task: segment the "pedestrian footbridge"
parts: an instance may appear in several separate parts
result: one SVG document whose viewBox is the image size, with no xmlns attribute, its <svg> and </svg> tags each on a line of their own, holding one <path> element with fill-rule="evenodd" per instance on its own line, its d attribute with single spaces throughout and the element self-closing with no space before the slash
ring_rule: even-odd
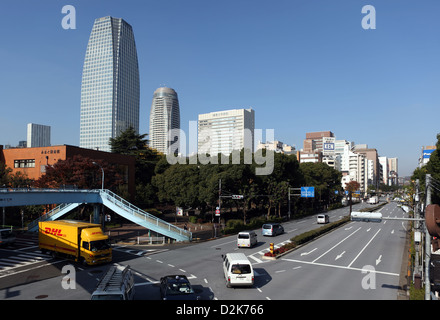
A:
<svg viewBox="0 0 440 320">
<path fill-rule="evenodd" d="M 0 189 L 0 207 L 52 204 L 61 204 L 38 219 L 32 222 L 28 226 L 28 231 L 38 231 L 38 222 L 54 220 L 58 219 L 77 207 L 82 204 L 102 204 L 119 215 L 139 225 L 177 241 L 192 241 L 192 233 L 186 230 L 177 227 L 142 210 L 117 195 L 109 190 L 103 189 L 96 190 L 44 189 Z"/>
</svg>

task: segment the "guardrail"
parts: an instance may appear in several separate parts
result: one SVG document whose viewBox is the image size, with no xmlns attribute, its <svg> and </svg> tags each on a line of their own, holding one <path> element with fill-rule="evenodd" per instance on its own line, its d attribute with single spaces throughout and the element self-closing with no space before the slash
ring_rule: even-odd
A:
<svg viewBox="0 0 440 320">
<path fill-rule="evenodd" d="M 116 194 L 104 188 L 101 192 L 101 198 L 105 198 L 106 200 L 111 202 L 123 210 L 127 213 L 138 219 L 148 222 L 157 226 L 161 228 L 180 235 L 183 236 L 189 240 L 193 237 L 191 232 L 175 226 L 152 215 L 135 206 Z"/>
<path fill-rule="evenodd" d="M 61 192 L 68 193 L 66 192 L 85 193 L 99 193 L 101 189 L 86 190 L 88 189 L 78 189 L 70 188 L 72 189 L 66 188 L 55 189 L 49 188 L 0 188 L 0 193 L 22 192 L 37 192 L 39 193 L 44 192 L 63 193 Z"/>
<path fill-rule="evenodd" d="M 154 244 L 154 243 L 165 244 L 166 242 L 166 237 L 137 237 L 137 244 L 143 243 Z"/>
<path fill-rule="evenodd" d="M 77 205 L 79 204 L 65 203 L 63 203 L 45 214 L 34 220 L 28 224 L 28 230 L 30 230 L 37 226 L 40 221 L 46 221 L 50 219 L 53 216 L 63 210 L 67 207 L 74 205 L 78 206 Z"/>
</svg>

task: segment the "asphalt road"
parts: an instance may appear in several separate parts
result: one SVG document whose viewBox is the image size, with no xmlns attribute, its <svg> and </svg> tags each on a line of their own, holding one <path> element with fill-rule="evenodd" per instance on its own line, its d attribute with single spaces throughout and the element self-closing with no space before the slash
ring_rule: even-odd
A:
<svg viewBox="0 0 440 320">
<path fill-rule="evenodd" d="M 256 230 L 259 243 L 253 248 L 237 248 L 235 235 L 201 243 L 186 245 L 175 245 L 171 248 L 159 247 L 114 247 L 114 262 L 123 265 L 130 265 L 135 274 L 136 288 L 135 300 L 158 300 L 160 297 L 157 283 L 162 276 L 172 274 L 183 274 L 187 276 L 199 296 L 204 300 L 253 300 L 328 299 L 398 299 L 399 279 L 406 236 L 406 222 L 394 220 L 385 220 L 380 223 L 351 222 L 305 245 L 275 261 L 265 260 L 261 257 L 269 248 L 269 242 L 279 245 L 296 235 L 318 227 L 315 216 L 284 223 L 285 234 L 274 237 L 263 237 L 260 230 Z M 53 260 L 43 256 L 41 261 L 35 261 L 23 266 L 17 267 L 11 262 L 10 268 L 0 268 L 0 300 L 7 299 L 88 300 L 99 279 L 105 272 L 109 266 L 83 267 L 68 261 Z M 244 252 L 252 263 L 256 274 L 254 287 L 250 288 L 226 288 L 222 267 L 221 255 L 230 252 Z M 34 245 L 20 248 L 0 250 L 0 262 L 20 255 L 32 253 L 36 254 Z M 405 212 L 394 203 L 388 203 L 381 210 L 384 216 L 403 217 Z M 329 212 L 330 221 L 335 221 L 348 214 L 348 207 Z M 72 280 L 75 285 L 74 289 L 64 289 L 62 284 Z M 355 205 L 354 210 L 371 205 L 365 204 Z M 73 264 L 75 272 L 62 268 Z"/>
</svg>

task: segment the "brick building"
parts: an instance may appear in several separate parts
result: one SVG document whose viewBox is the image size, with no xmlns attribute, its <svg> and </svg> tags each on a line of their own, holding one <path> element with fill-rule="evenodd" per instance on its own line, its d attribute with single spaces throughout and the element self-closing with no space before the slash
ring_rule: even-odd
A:
<svg viewBox="0 0 440 320">
<path fill-rule="evenodd" d="M 12 173 L 19 171 L 23 172 L 31 179 L 39 179 L 45 172 L 47 165 L 54 165 L 57 161 L 70 159 L 76 155 L 80 155 L 95 160 L 102 160 L 112 165 L 118 166 L 120 171 L 128 185 L 128 191 L 132 197 L 135 193 L 135 158 L 132 156 L 123 155 L 66 145 L 44 147 L 3 149 L 3 145 L 0 145 L 0 162 L 5 163 L 7 167 L 12 169 Z"/>
</svg>

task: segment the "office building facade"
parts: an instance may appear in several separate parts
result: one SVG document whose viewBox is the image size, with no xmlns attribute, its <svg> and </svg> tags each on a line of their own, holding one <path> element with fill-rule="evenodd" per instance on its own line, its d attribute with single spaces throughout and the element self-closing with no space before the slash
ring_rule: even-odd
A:
<svg viewBox="0 0 440 320">
<path fill-rule="evenodd" d="M 244 148 L 254 152 L 255 113 L 253 109 L 237 109 L 200 114 L 198 117 L 198 153 L 214 155 L 220 153 L 226 155 L 231 154 L 233 150 L 240 150 Z"/>
<path fill-rule="evenodd" d="M 27 141 L 26 145 L 28 148 L 35 147 L 45 147 L 50 146 L 51 127 L 49 126 L 31 123 L 28 123 L 27 128 Z"/>
<path fill-rule="evenodd" d="M 180 127 L 180 110 L 177 92 L 173 88 L 161 87 L 154 92 L 150 113 L 149 134 L 149 146 L 164 154 L 170 154 L 168 153 L 178 154 L 180 151 L 180 137 L 179 133 Z"/>
<path fill-rule="evenodd" d="M 134 36 L 132 27 L 122 19 L 108 16 L 95 20 L 90 36 L 85 57 L 82 77 L 81 94 L 80 139 L 80 147 L 110 152 L 109 139 L 117 137 L 120 132 L 132 127 L 139 133 L 139 110 L 140 90 L 138 60 Z"/>
</svg>

